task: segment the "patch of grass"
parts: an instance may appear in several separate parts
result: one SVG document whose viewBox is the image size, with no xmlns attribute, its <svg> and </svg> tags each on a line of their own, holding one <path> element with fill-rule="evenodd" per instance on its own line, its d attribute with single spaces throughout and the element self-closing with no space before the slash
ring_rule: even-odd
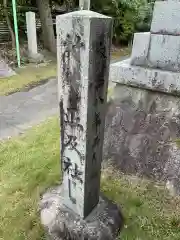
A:
<svg viewBox="0 0 180 240">
<path fill-rule="evenodd" d="M 59 121 L 55 117 L 46 122 L 30 130 L 23 136 L 0 143 L 0 239 L 7 240 L 43 240 L 43 231 L 40 225 L 39 219 L 38 206 L 39 196 L 49 187 L 60 182 L 59 143 Z M 161 186 L 155 187 L 151 182 L 143 180 L 136 179 L 113 172 L 109 171 L 104 171 L 102 175 L 102 190 L 106 196 L 116 202 L 122 209 L 123 214 L 125 218 L 125 226 L 121 234 L 121 240 L 180 240 L 180 200 L 177 198 L 170 198 Z"/>
<path fill-rule="evenodd" d="M 43 235 L 43 232 L 39 223 L 38 204 L 39 195 L 48 187 L 53 184 L 56 184 L 59 179 L 60 182 L 59 149 L 59 139 L 58 122 L 57 118 L 52 120 L 48 121 L 41 126 L 38 126 L 26 134 L 26 136 L 21 137 L 0 144 L 0 213 L 0 239 L 7 240 L 28 240 L 40 240 Z"/>
<path fill-rule="evenodd" d="M 125 47 L 127 48 L 115 48 L 113 51 L 112 49 L 111 56 L 112 59 L 117 59 L 124 56 L 130 55 L 131 51 L 131 48 L 129 47 Z"/>
<path fill-rule="evenodd" d="M 125 226 L 121 234 L 119 239 L 124 240 L 172 240 L 170 239 L 176 240 L 180 239 L 180 199 L 170 197 L 162 185 L 156 186 L 148 180 L 141 180 L 137 181 L 129 176 L 119 175 L 118 173 L 115 177 L 114 171 L 110 172 L 110 173 L 102 175 L 102 189 L 105 194 L 111 199 L 117 203 L 122 209 L 125 219 Z"/>
<path fill-rule="evenodd" d="M 32 65 L 28 65 L 28 66 L 24 68 L 16 69 L 16 71 L 17 75 L 6 78 L 1 78 L 0 81 L 0 96 L 5 95 L 7 95 L 16 92 L 22 91 L 22 90 L 31 88 L 31 86 L 35 86 L 44 82 L 42 81 L 49 78 L 57 76 L 56 62 L 54 61 L 53 61 L 49 64 L 45 65 L 45 66 L 41 64 L 36 66 Z M 111 51 L 111 59 L 119 59 L 119 58 L 127 55 L 131 53 L 131 49 L 127 47 L 128 48 L 117 48 Z"/>
<path fill-rule="evenodd" d="M 0 81 L 0 95 L 7 95 L 11 93 L 20 91 L 23 89 L 27 88 L 32 85 L 35 85 L 41 81 L 45 79 L 47 79 L 51 77 L 55 77 L 57 75 L 56 70 L 56 64 L 54 63 L 50 63 L 45 66 L 40 65 L 34 66 L 31 65 L 25 68 L 21 68 L 16 70 L 17 75 L 12 76 L 8 78 L 1 78 Z"/>
</svg>

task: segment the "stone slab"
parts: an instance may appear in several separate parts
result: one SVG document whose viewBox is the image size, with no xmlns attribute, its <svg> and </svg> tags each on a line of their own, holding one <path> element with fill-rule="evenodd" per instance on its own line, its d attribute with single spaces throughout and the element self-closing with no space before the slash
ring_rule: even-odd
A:
<svg viewBox="0 0 180 240">
<path fill-rule="evenodd" d="M 151 27 L 151 32 L 154 33 L 166 34 L 179 35 L 180 33 L 180 2 L 178 1 L 162 1 L 164 2 L 157 1 L 155 4 L 154 9 Z"/>
<path fill-rule="evenodd" d="M 148 32 L 144 33 L 135 33 L 134 36 L 133 46 L 132 50 L 131 59 L 131 64 L 134 65 L 145 65 L 147 59 L 149 47 L 151 34 L 149 33 L 151 32 Z"/>
<path fill-rule="evenodd" d="M 47 191 L 42 197 L 40 202 L 41 222 L 46 230 L 47 235 L 48 239 L 53 240 L 81 240 L 114 240 L 121 228 L 123 223 L 123 218 L 119 209 L 116 205 L 107 199 L 103 196 L 101 197 L 98 205 L 97 206 L 86 219 L 83 220 L 71 210 L 64 205 L 63 204 L 62 191 L 61 187 L 56 187 Z"/>
<path fill-rule="evenodd" d="M 148 66 L 155 68 L 158 68 L 163 69 L 169 71 L 180 71 L 180 36 L 165 35 L 155 34 L 151 34 L 151 38 L 148 56 Z"/>
<path fill-rule="evenodd" d="M 124 61 L 115 63 L 111 65 L 110 70 L 110 80 L 114 82 L 124 84 L 126 85 L 139 87 L 156 91 L 164 92 L 177 95 L 177 94 L 180 95 L 180 74 L 167 71 L 165 71 L 157 69 L 146 68 L 138 66 L 134 66 L 130 65 L 130 59 Z"/>
</svg>

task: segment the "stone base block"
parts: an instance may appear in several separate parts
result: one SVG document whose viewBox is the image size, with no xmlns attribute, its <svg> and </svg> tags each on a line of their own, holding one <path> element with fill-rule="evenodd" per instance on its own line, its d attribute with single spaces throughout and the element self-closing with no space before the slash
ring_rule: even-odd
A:
<svg viewBox="0 0 180 240">
<path fill-rule="evenodd" d="M 169 71 L 165 71 L 158 69 L 149 68 L 137 66 L 134 66 L 130 64 L 130 59 L 123 61 L 112 64 L 111 63 L 110 70 L 110 80 L 117 83 L 124 84 L 131 86 L 139 87 L 156 91 L 164 92 L 177 95 L 180 95 L 180 74 L 178 73 L 173 72 Z"/>
<path fill-rule="evenodd" d="M 41 218 L 41 222 L 45 229 L 49 240 L 114 240 L 121 228 L 123 223 L 123 218 L 118 208 L 115 204 L 111 202 L 103 196 L 100 197 L 99 204 L 87 218 L 83 220 L 79 216 L 62 204 L 63 200 L 61 196 L 62 191 L 61 187 L 56 187 L 47 191 L 43 196 L 40 203 Z"/>
<path fill-rule="evenodd" d="M 151 36 L 150 32 L 146 32 L 142 33 L 135 33 L 134 36 L 133 46 L 132 50 L 131 59 L 131 64 L 136 65 L 140 65 L 138 66 L 144 65 L 146 64 L 148 53 L 150 41 Z"/>
<path fill-rule="evenodd" d="M 151 34 L 151 39 L 149 48 L 148 59 L 148 66 L 155 68 L 158 68 L 164 70 L 171 71 L 180 72 L 180 65 L 179 52 L 180 40 L 180 36 L 165 35 L 157 34 Z"/>
</svg>

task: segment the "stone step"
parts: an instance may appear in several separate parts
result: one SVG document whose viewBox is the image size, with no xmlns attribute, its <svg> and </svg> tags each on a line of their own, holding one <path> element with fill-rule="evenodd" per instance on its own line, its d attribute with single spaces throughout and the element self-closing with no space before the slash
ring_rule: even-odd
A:
<svg viewBox="0 0 180 240">
<path fill-rule="evenodd" d="M 151 38 L 150 42 L 149 51 L 147 59 L 148 63 L 148 66 L 156 68 L 164 69 L 168 71 L 172 71 L 179 72 L 180 70 L 180 36 L 163 35 L 151 34 Z"/>
<path fill-rule="evenodd" d="M 178 73 L 168 71 L 164 71 L 159 69 L 154 69 L 138 66 L 134 66 L 130 64 L 130 59 L 128 59 L 123 61 L 115 63 L 110 66 L 110 80 L 115 83 L 119 83 L 119 84 L 132 86 L 145 89 L 150 89 L 150 90 L 162 92 L 174 95 L 180 95 L 180 74 Z"/>
<path fill-rule="evenodd" d="M 180 72 L 180 36 L 166 35 L 159 34 L 141 33 L 135 33 L 134 37 L 133 46 L 131 57 L 131 63 L 132 65 L 141 66 L 147 66 L 153 68 L 157 68 L 176 72 Z"/>
</svg>

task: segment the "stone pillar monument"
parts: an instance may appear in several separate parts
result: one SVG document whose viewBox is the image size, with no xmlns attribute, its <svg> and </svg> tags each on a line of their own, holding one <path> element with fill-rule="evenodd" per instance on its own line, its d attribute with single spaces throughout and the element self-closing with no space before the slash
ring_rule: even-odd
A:
<svg viewBox="0 0 180 240">
<path fill-rule="evenodd" d="M 48 231 L 49 239 L 102 239 L 114 239 L 120 228 L 122 223 L 122 218 L 117 206 L 109 201 L 104 197 L 100 196 L 100 178 L 104 132 L 107 93 L 109 74 L 110 52 L 112 33 L 112 19 L 103 15 L 91 11 L 84 10 L 73 12 L 63 15 L 57 16 L 57 43 L 59 98 L 61 130 L 61 162 L 63 177 L 62 185 L 45 194 L 41 202 L 41 219 L 43 224 Z"/>
<path fill-rule="evenodd" d="M 104 131 L 105 113 L 107 89 L 108 85 L 111 36 L 112 28 L 112 19 L 93 12 L 84 11 L 80 11 L 75 13 L 65 15 L 57 18 L 59 78 L 59 95 L 61 122 L 61 157 L 63 169 L 63 183 L 65 204 L 72 209 L 83 218 L 87 216 L 97 204 L 99 200 L 100 170 L 101 166 L 103 138 Z"/>
<path fill-rule="evenodd" d="M 28 44 L 28 48 L 29 56 L 33 56 L 37 55 L 37 41 L 36 28 L 36 24 L 35 13 L 33 12 L 27 12 L 26 15 L 27 32 Z"/>
</svg>

